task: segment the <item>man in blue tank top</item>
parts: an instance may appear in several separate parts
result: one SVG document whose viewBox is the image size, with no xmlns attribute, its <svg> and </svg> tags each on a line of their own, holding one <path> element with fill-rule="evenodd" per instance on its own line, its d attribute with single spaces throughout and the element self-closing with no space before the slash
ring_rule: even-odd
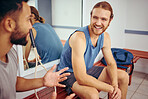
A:
<svg viewBox="0 0 148 99">
<path fill-rule="evenodd" d="M 123 98 L 121 99 L 126 99 L 127 90 L 128 86 L 128 75 L 125 71 L 119 70 L 117 70 L 117 66 L 112 54 L 111 49 L 111 43 L 109 35 L 105 30 L 107 29 L 110 23 L 113 18 L 113 13 L 111 5 L 107 2 L 103 2 L 97 3 L 93 8 L 91 12 L 91 20 L 90 25 L 81 28 L 77 30 L 72 34 L 70 36 L 66 42 L 60 59 L 60 63 L 58 67 L 58 71 L 68 66 L 69 68 L 70 69 L 65 72 L 71 72 L 71 74 L 66 81 L 63 81 L 62 84 L 66 84 L 66 89 L 69 95 L 72 91 L 75 93 L 81 98 L 88 99 L 99 99 L 99 94 L 98 96 L 99 91 L 104 91 L 109 93 L 109 97 L 114 99 L 118 99 Z M 103 56 L 104 56 L 106 61 L 107 61 L 107 67 L 93 66 L 94 61 L 100 50 L 102 50 Z"/>
</svg>

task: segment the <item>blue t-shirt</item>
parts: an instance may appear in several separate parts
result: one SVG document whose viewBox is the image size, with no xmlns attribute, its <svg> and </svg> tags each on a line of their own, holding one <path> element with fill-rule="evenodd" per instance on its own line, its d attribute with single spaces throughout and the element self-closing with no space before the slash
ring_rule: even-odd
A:
<svg viewBox="0 0 148 99">
<path fill-rule="evenodd" d="M 41 61 L 43 64 L 60 58 L 62 52 L 63 46 L 61 42 L 61 41 L 53 28 L 48 24 L 39 23 L 35 23 L 33 26 L 35 29 L 37 33 L 35 40 L 35 42 L 37 50 L 38 53 L 41 58 L 42 61 Z"/>
<path fill-rule="evenodd" d="M 82 27 L 74 32 L 75 33 L 76 31 L 80 31 L 84 32 L 86 39 L 86 49 L 84 54 L 84 58 L 86 67 L 86 70 L 88 70 L 93 66 L 94 62 L 95 59 L 103 46 L 104 38 L 104 33 L 102 33 L 99 37 L 97 42 L 97 46 L 95 47 L 93 46 L 91 40 L 89 32 L 88 26 L 84 27 Z M 71 47 L 69 45 L 69 38 L 71 37 L 69 37 L 65 44 L 64 48 L 62 52 L 60 60 L 60 64 L 58 66 L 58 70 L 60 70 L 66 67 L 69 67 L 69 70 L 66 71 L 71 72 L 73 72 L 71 58 Z"/>
</svg>

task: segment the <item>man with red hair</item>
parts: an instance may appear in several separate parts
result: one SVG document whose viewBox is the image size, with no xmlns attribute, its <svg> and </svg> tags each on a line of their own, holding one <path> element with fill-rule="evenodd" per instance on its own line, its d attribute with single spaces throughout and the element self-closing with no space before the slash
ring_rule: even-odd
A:
<svg viewBox="0 0 148 99">
<path fill-rule="evenodd" d="M 58 67 L 58 71 L 68 66 L 70 68 L 65 72 L 70 72 L 71 74 L 68 78 L 68 79 L 62 82 L 62 84 L 66 84 L 66 89 L 69 95 L 72 91 L 77 94 L 80 98 L 89 99 L 99 99 L 99 91 L 104 91 L 109 93 L 110 98 L 117 99 L 126 99 L 127 90 L 128 86 L 129 78 L 128 80 L 128 75 L 125 71 L 121 70 L 117 70 L 117 66 L 112 54 L 111 49 L 111 42 L 109 34 L 105 31 L 108 27 L 113 18 L 113 11 L 111 6 L 108 2 L 104 1 L 96 4 L 93 8 L 91 12 L 91 16 L 90 23 L 88 26 L 82 27 L 71 34 L 67 41 L 66 42 L 60 59 L 60 63 Z M 102 50 L 103 56 L 104 56 L 107 63 L 107 67 L 93 66 L 94 62 L 94 61 L 100 50 Z"/>
</svg>

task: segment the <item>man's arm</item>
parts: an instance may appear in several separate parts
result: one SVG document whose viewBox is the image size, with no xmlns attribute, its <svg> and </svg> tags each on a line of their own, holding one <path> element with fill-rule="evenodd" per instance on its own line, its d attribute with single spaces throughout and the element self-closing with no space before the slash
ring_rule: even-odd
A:
<svg viewBox="0 0 148 99">
<path fill-rule="evenodd" d="M 17 77 L 16 90 L 17 91 L 26 91 L 39 88 L 42 87 L 43 87 L 43 78 L 30 79 L 26 79 L 22 77 Z"/>
<path fill-rule="evenodd" d="M 69 41 L 70 46 L 72 49 L 72 64 L 75 77 L 78 83 L 81 85 L 89 86 L 94 87 L 99 90 L 105 91 L 107 92 L 111 92 L 112 94 L 113 90 L 113 87 L 110 85 L 103 82 L 99 81 L 95 78 L 91 76 L 86 73 L 86 68 L 84 59 L 84 55 L 86 48 L 86 41 L 84 33 L 81 32 L 77 33 L 79 32 L 75 33 L 71 36 L 71 37 Z"/>
<path fill-rule="evenodd" d="M 111 84 L 114 88 L 114 90 L 112 94 L 109 95 L 113 98 L 114 97 L 121 96 L 121 92 L 119 88 L 118 89 L 118 84 L 117 71 L 117 67 L 116 63 L 112 54 L 111 47 L 111 41 L 108 33 L 106 31 L 104 34 L 104 42 L 102 50 L 103 54 L 107 64 L 107 71 L 111 81 Z"/>
<path fill-rule="evenodd" d="M 68 68 L 65 68 L 57 72 L 53 72 L 53 71 L 56 67 L 56 65 L 54 65 L 45 75 L 44 77 L 40 78 L 30 79 L 26 79 L 21 77 L 17 77 L 16 87 L 16 91 L 26 91 L 39 88 L 44 86 L 49 87 L 57 86 L 61 87 L 65 87 L 66 86 L 59 83 L 60 82 L 65 80 L 68 78 L 65 76 L 69 76 L 71 74 L 69 73 L 63 73 L 64 71 L 68 70 Z M 60 75 L 62 72 L 63 74 L 61 75 Z"/>
<path fill-rule="evenodd" d="M 118 86 L 117 75 L 117 66 L 112 54 L 111 49 L 111 41 L 108 33 L 106 31 L 104 34 L 104 42 L 102 50 L 102 52 L 107 64 L 107 70 L 109 74 L 111 80 L 111 84 L 114 86 Z"/>
</svg>

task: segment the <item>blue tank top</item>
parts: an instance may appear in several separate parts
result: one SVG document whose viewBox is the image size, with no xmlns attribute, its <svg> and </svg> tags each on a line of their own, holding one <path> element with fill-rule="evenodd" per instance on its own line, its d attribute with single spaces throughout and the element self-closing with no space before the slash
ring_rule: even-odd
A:
<svg viewBox="0 0 148 99">
<path fill-rule="evenodd" d="M 75 33 L 77 31 L 79 31 L 84 32 L 86 39 L 86 49 L 84 54 L 84 58 L 86 67 L 86 70 L 88 70 L 93 66 L 94 62 L 95 59 L 98 54 L 103 46 L 104 38 L 104 33 L 102 33 L 99 37 L 97 42 L 97 46 L 95 47 L 93 46 L 91 40 L 89 32 L 88 26 L 84 27 L 82 27 L 79 29 L 74 32 Z M 71 37 L 69 37 L 65 44 L 64 48 L 62 52 L 60 60 L 60 64 L 58 66 L 58 70 L 60 70 L 66 67 L 69 67 L 69 70 L 66 71 L 71 72 L 73 72 L 71 58 L 71 47 L 69 45 L 69 38 Z M 73 34 L 72 32 L 71 36 Z"/>
<path fill-rule="evenodd" d="M 53 28 L 48 24 L 39 23 L 35 23 L 33 26 L 35 29 L 37 33 L 35 40 L 35 44 L 36 44 L 37 51 L 42 60 L 41 62 L 44 64 L 45 63 L 52 61 L 56 59 L 59 59 L 61 55 L 63 49 L 63 45 L 62 45 L 61 41 Z"/>
</svg>

